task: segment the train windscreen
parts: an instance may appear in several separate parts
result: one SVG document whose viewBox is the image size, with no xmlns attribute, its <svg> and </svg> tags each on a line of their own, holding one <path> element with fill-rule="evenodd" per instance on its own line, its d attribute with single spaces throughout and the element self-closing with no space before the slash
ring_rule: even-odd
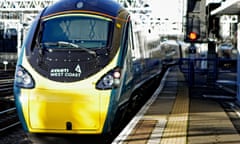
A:
<svg viewBox="0 0 240 144">
<path fill-rule="evenodd" d="M 87 49 L 95 48 L 99 48 L 106 47 L 108 43 L 111 20 L 107 18 L 99 16 L 92 15 L 74 14 L 66 14 L 68 15 L 53 16 L 55 17 L 45 18 L 43 21 L 41 27 L 41 32 L 40 43 L 43 47 L 48 48 L 89 48 Z"/>
</svg>

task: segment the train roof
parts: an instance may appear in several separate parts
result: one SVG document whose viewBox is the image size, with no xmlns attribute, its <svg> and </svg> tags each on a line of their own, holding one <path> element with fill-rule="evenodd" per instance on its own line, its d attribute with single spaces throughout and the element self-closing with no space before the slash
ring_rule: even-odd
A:
<svg viewBox="0 0 240 144">
<path fill-rule="evenodd" d="M 113 0 L 59 0 L 50 6 L 46 8 L 42 14 L 42 16 L 46 16 L 57 13 L 66 11 L 80 11 L 78 10 L 86 11 L 90 11 L 102 13 L 106 14 L 110 16 L 115 17 L 118 15 L 119 11 L 123 9 L 120 4 Z"/>
</svg>

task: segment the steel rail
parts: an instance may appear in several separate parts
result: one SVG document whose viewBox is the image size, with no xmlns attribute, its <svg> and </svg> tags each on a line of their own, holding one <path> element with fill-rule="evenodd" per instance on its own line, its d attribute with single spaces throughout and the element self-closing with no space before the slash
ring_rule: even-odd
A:
<svg viewBox="0 0 240 144">
<path fill-rule="evenodd" d="M 14 108 L 11 108 L 0 112 L 0 115 L 11 111 L 16 110 L 15 106 Z"/>
<path fill-rule="evenodd" d="M 20 124 L 20 121 L 17 122 L 12 124 L 0 129 L 0 132 L 2 132 L 8 129 L 18 125 Z"/>
<path fill-rule="evenodd" d="M 18 125 L 19 123 L 20 125 L 20 121 L 19 120 L 6 126 L 2 128 L 0 128 L 0 132 L 2 132 L 8 129 Z M 0 112 L 0 115 L 2 115 L 9 112 L 16 110 L 16 108 L 14 107 L 12 108 L 10 108 L 6 110 Z"/>
</svg>

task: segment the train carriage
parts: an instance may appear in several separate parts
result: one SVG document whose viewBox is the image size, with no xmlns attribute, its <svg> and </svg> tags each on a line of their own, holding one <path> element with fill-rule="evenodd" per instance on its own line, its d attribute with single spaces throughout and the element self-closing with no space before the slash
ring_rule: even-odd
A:
<svg viewBox="0 0 240 144">
<path fill-rule="evenodd" d="M 14 90 L 14 96 L 19 117 L 25 131 L 31 133 L 50 133 L 73 134 L 102 134 L 111 132 L 117 123 L 121 123 L 121 118 L 134 102 L 135 98 L 133 95 L 141 86 L 161 73 L 162 67 L 162 57 L 157 57 L 151 58 L 145 43 L 139 32 L 135 30 L 129 12 L 114 1 L 110 0 L 94 0 L 90 1 L 82 0 L 60 0 L 42 11 L 34 21 L 23 44 L 17 64 L 15 75 Z"/>
</svg>

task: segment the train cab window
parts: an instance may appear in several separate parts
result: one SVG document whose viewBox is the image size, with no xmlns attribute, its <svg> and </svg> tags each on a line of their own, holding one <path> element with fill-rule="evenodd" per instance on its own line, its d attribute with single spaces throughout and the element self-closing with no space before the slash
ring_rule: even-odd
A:
<svg viewBox="0 0 240 144">
<path fill-rule="evenodd" d="M 78 14 L 67 14 L 65 15 L 57 16 L 46 18 L 43 20 L 42 27 L 42 35 L 41 40 L 40 40 L 42 45 L 48 48 L 80 48 L 82 47 L 91 49 L 92 48 L 100 48 L 107 47 L 109 37 L 110 33 L 110 29 L 112 22 L 112 20 L 104 17 L 98 16 Z"/>
</svg>

